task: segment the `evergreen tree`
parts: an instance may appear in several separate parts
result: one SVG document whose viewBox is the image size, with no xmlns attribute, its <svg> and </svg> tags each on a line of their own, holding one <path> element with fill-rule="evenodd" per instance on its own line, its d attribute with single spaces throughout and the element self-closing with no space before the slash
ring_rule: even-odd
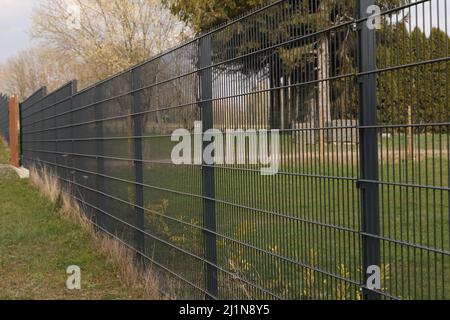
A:
<svg viewBox="0 0 450 320">
<path fill-rule="evenodd" d="M 296 121 L 312 121 L 315 126 L 326 127 L 325 121 L 331 120 L 331 99 L 330 82 L 325 80 L 330 78 L 333 58 L 332 51 L 346 54 L 352 54 L 351 50 L 344 50 L 340 47 L 348 37 L 349 26 L 338 30 L 334 33 L 322 31 L 335 25 L 350 20 L 353 15 L 354 0 L 288 0 L 236 23 L 232 27 L 221 30 L 213 35 L 214 62 L 228 61 L 227 68 L 250 76 L 263 73 L 270 79 L 270 103 L 269 120 L 271 128 L 288 128 Z M 262 5 L 264 1 L 257 0 L 239 1 L 214 1 L 206 3 L 202 1 L 188 0 L 168 0 L 167 3 L 175 14 L 188 23 L 198 32 L 204 31 L 252 8 Z M 295 86 L 300 82 L 311 82 L 311 85 Z M 233 59 L 236 57 L 248 57 L 241 59 Z M 257 51 L 262 53 L 251 54 Z"/>
</svg>

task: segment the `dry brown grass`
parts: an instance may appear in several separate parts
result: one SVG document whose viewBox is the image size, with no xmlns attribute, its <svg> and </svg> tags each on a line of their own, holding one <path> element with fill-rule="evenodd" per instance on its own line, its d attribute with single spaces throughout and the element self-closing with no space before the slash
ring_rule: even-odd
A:
<svg viewBox="0 0 450 320">
<path fill-rule="evenodd" d="M 59 182 L 48 168 L 39 169 L 31 168 L 30 173 L 30 180 L 40 191 L 44 195 L 57 205 L 58 211 L 62 218 L 74 223 L 81 225 L 91 238 L 96 248 L 112 262 L 118 268 L 118 276 L 121 284 L 127 287 L 143 290 L 144 299 L 153 300 L 158 300 L 170 298 L 175 298 L 173 294 L 162 294 L 160 289 L 161 281 L 155 270 L 149 268 L 144 272 L 140 271 L 135 262 L 135 253 L 117 240 L 102 232 L 97 232 L 94 228 L 92 224 L 84 213 L 85 211 L 79 203 L 64 190 Z"/>
</svg>

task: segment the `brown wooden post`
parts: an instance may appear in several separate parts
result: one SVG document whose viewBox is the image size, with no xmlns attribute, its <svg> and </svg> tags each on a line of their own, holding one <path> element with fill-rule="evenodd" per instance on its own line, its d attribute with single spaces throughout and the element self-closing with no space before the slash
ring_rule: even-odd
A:
<svg viewBox="0 0 450 320">
<path fill-rule="evenodd" d="M 19 155 L 19 120 L 18 113 L 19 113 L 17 96 L 13 95 L 10 99 L 9 104 L 9 130 L 10 138 L 9 136 L 10 144 L 10 164 L 13 166 L 18 167 L 20 166 Z"/>
</svg>

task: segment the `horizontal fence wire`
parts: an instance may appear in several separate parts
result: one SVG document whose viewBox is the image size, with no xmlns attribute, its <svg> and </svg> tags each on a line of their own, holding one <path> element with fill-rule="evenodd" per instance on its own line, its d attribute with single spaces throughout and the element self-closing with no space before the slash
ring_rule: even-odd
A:
<svg viewBox="0 0 450 320">
<path fill-rule="evenodd" d="M 0 136 L 3 140 L 5 142 L 9 144 L 9 99 L 7 95 L 4 95 L 0 93 Z"/>
<path fill-rule="evenodd" d="M 447 14 L 449 5 L 444 0 L 412 1 L 390 1 L 374 19 L 367 10 L 375 0 L 286 0 L 272 2 L 145 62 L 78 92 L 75 80 L 48 95 L 44 87 L 21 103 L 22 163 L 41 172 L 49 170 L 81 205 L 97 230 L 105 232 L 136 252 L 139 261 L 159 271 L 163 293 L 180 298 L 203 299 L 450 299 L 449 119 L 449 42 Z M 182 135 L 172 134 L 179 128 L 191 133 L 193 147 L 196 137 L 208 137 L 207 130 L 278 133 L 280 149 L 271 156 L 279 160 L 277 174 L 263 175 L 264 163 L 231 164 L 218 158 L 222 154 L 216 150 L 216 162 L 174 164 L 173 151 Z M 367 269 L 372 263 L 380 268 L 381 288 L 367 287 Z M 253 161 L 248 142 L 241 158 Z M 200 141 L 201 151 L 207 151 L 209 145 Z"/>
</svg>

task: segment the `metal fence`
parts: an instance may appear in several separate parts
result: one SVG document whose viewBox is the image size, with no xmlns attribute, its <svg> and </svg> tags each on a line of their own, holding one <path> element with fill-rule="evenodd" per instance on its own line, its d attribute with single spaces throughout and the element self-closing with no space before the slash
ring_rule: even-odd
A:
<svg viewBox="0 0 450 320">
<path fill-rule="evenodd" d="M 8 143 L 9 141 L 9 100 L 7 96 L 2 94 L 0 94 L 0 136 L 4 141 Z"/>
<path fill-rule="evenodd" d="M 369 14 L 373 0 L 289 0 L 270 3 L 128 70 L 78 92 L 75 81 L 48 95 L 43 88 L 21 104 L 22 155 L 25 166 L 49 167 L 69 186 L 74 197 L 84 205 L 90 218 L 97 227 L 136 251 L 148 265 L 159 271 L 162 291 L 174 293 L 179 298 L 246 299 L 450 299 L 449 118 L 449 35 L 447 1 L 382 1 L 380 19 Z M 207 164 L 174 165 L 171 155 L 176 143 L 170 138 L 174 129 L 183 128 L 195 133 L 195 121 L 201 122 L 203 137 L 208 129 L 280 130 L 279 172 L 275 175 L 261 175 L 261 165 Z M 367 288 L 368 270 L 373 264 L 381 269 L 381 289 Z"/>
</svg>

